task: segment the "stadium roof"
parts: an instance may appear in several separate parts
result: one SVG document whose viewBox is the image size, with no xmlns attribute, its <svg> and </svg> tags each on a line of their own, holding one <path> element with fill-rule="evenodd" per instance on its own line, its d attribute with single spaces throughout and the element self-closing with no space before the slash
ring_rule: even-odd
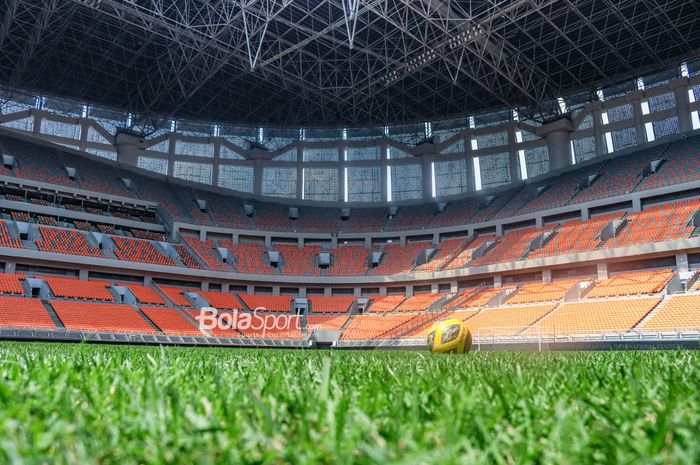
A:
<svg viewBox="0 0 700 465">
<path fill-rule="evenodd" d="M 501 108 L 516 108 L 522 116 L 542 120 L 560 111 L 555 98 L 583 91 L 586 99 L 597 86 L 605 86 L 697 56 L 700 45 L 700 5 L 697 1 L 651 0 L 518 0 L 514 1 L 364 0 L 5 0 L 0 3 L 0 84 L 105 104 L 132 111 L 142 120 L 153 115 L 234 123 L 309 126 L 375 124 L 428 120 Z"/>
</svg>

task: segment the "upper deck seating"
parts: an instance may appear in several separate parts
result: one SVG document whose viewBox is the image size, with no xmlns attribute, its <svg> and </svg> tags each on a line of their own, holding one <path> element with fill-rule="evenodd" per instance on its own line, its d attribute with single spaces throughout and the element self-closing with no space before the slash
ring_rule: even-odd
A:
<svg viewBox="0 0 700 465">
<path fill-rule="evenodd" d="M 257 243 L 244 243 L 234 244 L 230 241 L 220 241 L 220 246 L 227 248 L 230 252 L 234 260 L 232 264 L 236 271 L 241 273 L 258 274 L 275 274 L 275 269 L 264 261 L 264 255 L 267 250 L 263 244 Z"/>
<path fill-rule="evenodd" d="M 311 304 L 311 311 L 314 313 L 347 313 L 355 301 L 357 297 L 349 296 L 311 296 L 307 298 Z"/>
<path fill-rule="evenodd" d="M 616 212 L 590 218 L 588 221 L 574 220 L 568 221 L 564 223 L 556 229 L 554 235 L 546 242 L 544 246 L 531 252 L 527 258 L 542 258 L 542 257 L 585 252 L 594 250 L 598 248 L 602 242 L 600 236 L 602 229 L 610 222 L 623 216 L 624 212 Z"/>
<path fill-rule="evenodd" d="M 554 228 L 551 226 L 546 226 L 541 229 L 531 228 L 527 228 L 509 231 L 508 233 L 498 239 L 497 245 L 483 256 L 472 260 L 472 265 L 477 266 L 512 261 L 516 261 L 522 259 L 527 252 L 530 245 L 536 237 Z"/>
<path fill-rule="evenodd" d="M 487 242 L 497 240 L 494 235 L 486 234 L 488 235 L 479 235 L 470 242 L 455 256 L 453 260 L 446 263 L 443 267 L 443 269 L 448 270 L 463 268 L 467 266 L 471 263 L 474 252 L 480 247 Z"/>
<path fill-rule="evenodd" d="M 292 222 L 289 218 L 288 208 L 281 205 L 266 203 L 254 202 L 255 213 L 253 219 L 257 229 L 265 231 L 291 231 L 292 227 Z"/>
<path fill-rule="evenodd" d="M 384 253 L 378 266 L 369 270 L 369 275 L 388 275 L 409 272 L 413 270 L 419 252 L 431 246 L 431 242 L 412 242 L 402 246 L 396 243 L 386 244 L 383 250 Z"/>
<path fill-rule="evenodd" d="M 287 275 L 320 276 L 320 269 L 317 265 L 316 261 L 316 257 L 320 252 L 320 246 L 307 245 L 301 248 L 294 245 L 282 244 L 278 244 L 273 247 L 281 254 L 282 262 L 281 273 Z"/>
<path fill-rule="evenodd" d="M 638 244 L 646 244 L 686 238 L 692 234 L 695 228 L 692 224 L 692 216 L 700 207 L 700 202 L 696 199 L 651 206 L 640 212 L 629 215 L 627 223 L 617 236 L 611 238 L 605 243 L 604 248 L 623 247 Z"/>
<path fill-rule="evenodd" d="M 331 264 L 327 271 L 328 275 L 333 276 L 362 276 L 366 274 L 368 270 L 367 264 L 372 251 L 371 249 L 358 245 L 342 245 L 336 248 L 330 249 L 331 260 Z"/>
<path fill-rule="evenodd" d="M 107 301 L 114 301 L 114 298 L 108 289 L 112 285 L 108 282 L 104 281 L 88 281 L 71 278 L 42 277 L 50 289 L 54 296 L 64 298 Z"/>
<path fill-rule="evenodd" d="M 150 241 L 114 236 L 111 238 L 115 245 L 114 253 L 120 260 L 147 263 L 168 266 L 175 266 L 175 262 L 170 258 L 160 253 Z"/>
<path fill-rule="evenodd" d="M 175 243 L 174 247 L 177 252 L 181 262 L 188 268 L 193 269 L 204 269 L 204 267 L 197 262 L 197 261 L 184 246 Z"/>
<path fill-rule="evenodd" d="M 22 243 L 20 239 L 11 236 L 9 230 L 5 221 L 0 221 L 0 246 L 2 247 L 15 248 L 20 249 L 24 248 Z"/>
<path fill-rule="evenodd" d="M 79 187 L 77 183 L 69 178 L 61 157 L 59 153 L 55 150 L 38 146 L 34 146 L 22 152 L 16 156 L 16 166 L 14 170 L 15 176 L 27 179 L 51 184 L 55 184 L 72 187 Z"/>
<path fill-rule="evenodd" d="M 638 191 L 669 186 L 694 181 L 700 179 L 700 136 L 694 136 L 689 138 L 674 142 L 669 146 L 663 156 L 664 162 L 659 168 L 657 172 L 646 177 L 639 183 L 636 190 Z"/>
<path fill-rule="evenodd" d="M 299 232 L 309 232 L 326 233 L 339 231 L 341 227 L 340 212 L 334 208 L 328 208 L 318 207 L 316 208 L 300 208 L 299 217 L 294 223 L 295 230 Z"/>
<path fill-rule="evenodd" d="M 14 297 L 0 296 L 0 327 L 13 328 L 55 329 L 56 326 L 39 299 L 19 297 Z"/>
<path fill-rule="evenodd" d="M 219 226 L 238 229 L 255 229 L 252 220 L 246 214 L 241 200 L 230 196 L 224 196 L 219 194 L 202 191 L 197 191 L 197 198 L 207 202 L 207 211 L 212 221 Z"/>
<path fill-rule="evenodd" d="M 630 156 L 618 157 L 607 162 L 600 171 L 600 177 L 589 187 L 581 191 L 573 198 L 572 203 L 579 203 L 627 194 L 633 191 L 642 178 L 642 172 L 645 166 L 651 161 L 661 157 L 662 147 L 656 147 L 651 149 L 639 151 Z"/>
<path fill-rule="evenodd" d="M 62 157 L 65 165 L 76 169 L 78 182 L 81 188 L 92 191 L 127 197 L 136 197 L 133 193 L 129 191 L 119 177 L 117 172 L 113 166 L 108 164 L 85 158 L 85 157 L 63 152 Z"/>
<path fill-rule="evenodd" d="M 525 214 L 550 209 L 558 208 L 567 204 L 575 195 L 582 180 L 588 177 L 590 173 L 589 169 L 582 171 L 578 170 L 576 172 L 564 174 L 555 178 L 545 190 L 522 206 L 517 212 L 517 214 Z"/>
<path fill-rule="evenodd" d="M 187 244 L 208 268 L 215 271 L 230 271 L 231 267 L 227 264 L 223 262 L 223 260 L 219 254 L 215 249 L 217 245 L 211 240 L 207 240 L 203 242 L 195 238 L 184 236 L 186 237 L 182 237 L 183 241 Z"/>
<path fill-rule="evenodd" d="M 68 254 L 92 257 L 102 257 L 101 251 L 89 243 L 82 232 L 71 230 L 59 229 L 44 227 L 38 227 L 42 240 L 36 240 L 37 248 L 41 251 Z"/>
<path fill-rule="evenodd" d="M 434 205 L 430 204 L 426 205 L 421 205 L 406 207 L 399 207 L 396 217 L 387 219 L 385 226 L 385 230 L 398 230 L 421 229 L 425 228 L 431 221 L 435 207 Z"/>
<path fill-rule="evenodd" d="M 385 224 L 387 211 L 385 208 L 366 208 L 352 210 L 350 218 L 345 221 L 341 221 L 339 225 L 340 231 L 346 232 L 359 231 L 363 231 L 378 232 L 383 230 Z"/>
<path fill-rule="evenodd" d="M 455 256 L 465 244 L 465 239 L 448 239 L 439 244 L 436 251 L 428 262 L 418 266 L 415 269 L 416 272 L 425 272 L 423 271 L 433 272 L 441 270 L 456 257 Z"/>
<path fill-rule="evenodd" d="M 436 212 L 430 221 L 429 226 L 435 228 L 460 225 L 467 223 L 477 212 L 477 207 L 475 202 L 472 199 L 464 201 L 450 201 L 443 212 Z"/>
<path fill-rule="evenodd" d="M 133 307 L 113 304 L 100 304 L 85 302 L 51 301 L 50 304 L 66 328 L 71 330 L 107 333 L 127 333 L 150 334 L 156 333 L 155 329 L 137 313 Z"/>
<path fill-rule="evenodd" d="M 673 275 L 673 271 L 666 269 L 628 273 L 613 276 L 609 278 L 596 283 L 595 287 L 584 297 L 588 298 L 608 297 L 649 294 L 657 293 L 663 290 L 666 285 Z"/>
</svg>

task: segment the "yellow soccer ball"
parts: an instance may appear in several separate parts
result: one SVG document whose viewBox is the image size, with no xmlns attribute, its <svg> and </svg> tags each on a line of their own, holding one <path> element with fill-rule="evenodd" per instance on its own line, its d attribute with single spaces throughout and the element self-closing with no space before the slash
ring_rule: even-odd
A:
<svg viewBox="0 0 700 465">
<path fill-rule="evenodd" d="M 471 347 L 472 341 L 471 335 L 468 329 L 463 322 L 458 319 L 452 318 L 448 318 L 437 321 L 430 329 L 427 338 L 427 344 L 432 353 L 454 353 L 461 354 L 469 351 Z"/>
</svg>

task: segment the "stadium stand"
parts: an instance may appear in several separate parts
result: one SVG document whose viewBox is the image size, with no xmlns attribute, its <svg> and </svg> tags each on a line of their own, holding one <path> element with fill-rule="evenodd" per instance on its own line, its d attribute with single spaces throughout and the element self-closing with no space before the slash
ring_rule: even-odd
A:
<svg viewBox="0 0 700 465">
<path fill-rule="evenodd" d="M 696 199 L 651 206 L 641 212 L 632 214 L 626 217 L 628 221 L 618 235 L 606 241 L 604 248 L 624 247 L 636 244 L 659 242 L 690 237 L 695 229 L 691 222 L 692 215 L 700 209 L 700 202 Z"/>
<path fill-rule="evenodd" d="M 557 228 L 549 240 L 545 243 L 543 247 L 536 249 L 529 254 L 528 258 L 536 258 L 582 252 L 594 250 L 600 247 L 602 243 L 601 236 L 601 232 L 604 227 L 613 220 L 621 218 L 624 213 L 620 212 L 616 212 L 591 218 L 587 221 L 575 220 L 567 221 Z"/>
<path fill-rule="evenodd" d="M 463 296 L 457 299 L 447 306 L 448 309 L 454 309 L 477 308 L 486 306 L 491 300 L 509 288 L 510 287 L 504 287 L 502 288 L 478 288 L 474 290 L 469 289 L 465 290 Z"/>
<path fill-rule="evenodd" d="M 56 328 L 55 324 L 39 299 L 31 298 L 0 296 L 0 327 L 11 328 L 52 329 Z"/>
<path fill-rule="evenodd" d="M 406 273 L 413 270 L 419 252 L 431 246 L 430 242 L 412 242 L 402 246 L 396 243 L 386 244 L 383 249 L 383 256 L 378 266 L 369 270 L 368 275 L 388 275 L 402 273 Z"/>
<path fill-rule="evenodd" d="M 50 304 L 66 328 L 71 330 L 107 333 L 127 333 L 152 334 L 156 332 L 154 328 L 136 312 L 134 308 L 126 305 L 106 304 L 100 304 L 84 302 L 51 301 Z"/>
<path fill-rule="evenodd" d="M 275 296 L 263 295 L 239 294 L 238 296 L 250 310 L 260 309 L 269 312 L 290 312 L 291 308 L 292 298 L 288 296 Z"/>
<path fill-rule="evenodd" d="M 314 232 L 321 233 L 331 231 L 337 231 L 341 229 L 341 223 L 339 211 L 333 208 L 301 208 L 299 218 L 294 221 L 295 232 Z"/>
<path fill-rule="evenodd" d="M 465 324 L 475 337 L 510 336 L 520 333 L 537 322 L 554 309 L 555 305 L 538 305 L 534 306 L 517 306 L 490 308 L 484 309 L 465 321 Z"/>
<path fill-rule="evenodd" d="M 345 315 L 341 316 L 321 315 L 308 315 L 306 318 L 306 326 L 307 334 L 309 335 L 316 330 L 321 330 L 340 331 L 347 323 L 350 317 Z"/>
<path fill-rule="evenodd" d="M 399 312 L 421 312 L 429 309 L 431 305 L 437 302 L 441 299 L 447 296 L 447 294 L 441 293 L 437 293 L 433 294 L 416 294 L 409 298 L 397 308 Z"/>
<path fill-rule="evenodd" d="M 459 201 L 449 202 L 446 208 L 443 212 L 436 212 L 430 222 L 429 226 L 434 228 L 459 225 L 465 224 L 475 215 L 478 210 L 475 202 L 470 200 L 468 201 Z"/>
<path fill-rule="evenodd" d="M 62 298 L 75 299 L 105 301 L 114 301 L 114 297 L 108 290 L 111 284 L 105 281 L 89 281 L 67 278 L 49 277 L 40 277 L 46 282 L 54 296 Z"/>
<path fill-rule="evenodd" d="M 158 286 L 158 289 L 173 303 L 178 306 L 187 308 L 191 308 L 192 306 L 188 300 L 183 297 L 183 295 L 186 291 L 183 289 L 177 287 L 165 286 Z"/>
<path fill-rule="evenodd" d="M 242 304 L 234 295 L 230 293 L 207 291 L 197 291 L 197 293 L 207 301 L 211 307 L 218 309 L 231 310 L 242 309 Z"/>
<path fill-rule="evenodd" d="M 442 269 L 449 270 L 467 267 L 471 263 L 473 254 L 476 250 L 484 244 L 490 241 L 493 241 L 497 238 L 493 235 L 480 235 L 470 241 L 469 240 L 465 241 L 466 246 L 455 256 L 453 260 L 444 265 Z"/>
<path fill-rule="evenodd" d="M 320 269 L 317 265 L 316 261 L 316 257 L 321 250 L 319 246 L 308 245 L 302 248 L 300 248 L 295 245 L 282 244 L 278 244 L 273 247 L 280 253 L 282 264 L 281 270 L 283 274 L 291 275 L 312 276 L 320 276 Z"/>
<path fill-rule="evenodd" d="M 465 241 L 461 239 L 448 239 L 441 243 L 428 262 L 425 263 L 416 267 L 414 271 L 419 272 L 427 271 L 434 272 L 442 269 L 455 258 L 455 256 L 465 246 Z"/>
<path fill-rule="evenodd" d="M 287 208 L 282 206 L 268 203 L 252 202 L 255 213 L 253 217 L 254 222 L 258 230 L 271 231 L 291 231 L 292 226 L 292 222 L 289 217 Z"/>
<path fill-rule="evenodd" d="M 219 245 L 229 250 L 234 261 L 232 265 L 239 273 L 264 274 L 275 274 L 276 269 L 265 262 L 264 257 L 267 250 L 264 245 L 257 243 L 241 243 L 237 245 L 229 241 L 221 241 Z"/>
<path fill-rule="evenodd" d="M 128 190 L 119 178 L 116 171 L 112 166 L 105 164 L 97 165 L 92 161 L 81 156 L 63 152 L 61 155 L 65 165 L 76 169 L 78 182 L 83 189 L 126 197 L 134 197 L 134 194 Z"/>
<path fill-rule="evenodd" d="M 431 204 L 427 205 L 424 205 L 408 207 L 400 207 L 395 218 L 390 218 L 386 220 L 385 230 L 422 229 L 430 223 L 435 207 Z"/>
<path fill-rule="evenodd" d="M 200 330 L 182 316 L 175 310 L 167 308 L 157 307 L 141 307 L 141 310 L 147 318 L 157 326 L 164 334 L 171 335 L 198 336 L 204 335 Z"/>
<path fill-rule="evenodd" d="M 478 313 L 478 310 L 467 310 L 463 311 L 446 312 L 440 315 L 439 318 L 430 320 L 422 324 L 420 324 L 406 335 L 405 338 L 426 338 L 430 329 L 438 320 L 455 318 L 461 321 L 465 321 Z"/>
<path fill-rule="evenodd" d="M 347 313 L 357 298 L 350 296 L 311 296 L 307 298 L 311 304 L 311 311 L 314 313 Z"/>
<path fill-rule="evenodd" d="M 209 269 L 216 271 L 230 271 L 231 269 L 222 259 L 216 250 L 215 251 L 216 245 L 213 240 L 207 240 L 203 242 L 195 238 L 185 236 L 181 238 L 189 247 Z M 190 267 L 187 263 L 186 266 Z"/>
<path fill-rule="evenodd" d="M 73 187 L 79 187 L 75 181 L 69 178 L 58 152 L 50 149 L 41 148 L 37 148 L 23 153 L 17 157 L 17 165 L 14 170 L 14 174 L 18 177 L 47 183 Z"/>
<path fill-rule="evenodd" d="M 673 270 L 664 269 L 662 270 L 644 271 L 617 275 L 601 281 L 597 282 L 594 288 L 584 296 L 587 298 L 595 298 L 637 295 L 658 293 L 664 288 L 673 275 Z"/>
<path fill-rule="evenodd" d="M 340 223 L 340 230 L 344 232 L 363 231 L 379 231 L 383 230 L 386 221 L 387 211 L 385 208 L 365 208 L 354 211 L 347 220 Z"/>
<path fill-rule="evenodd" d="M 170 258 L 162 255 L 150 241 L 120 237 L 118 236 L 112 236 L 111 238 L 115 245 L 114 253 L 120 260 L 147 263 L 158 265 L 171 266 L 175 266 L 175 262 Z"/>
<path fill-rule="evenodd" d="M 6 274 L 2 273 L 4 274 L 0 274 L 0 293 L 7 294 L 24 295 L 25 292 L 21 282 L 24 280 L 25 276 L 20 274 Z"/>
<path fill-rule="evenodd" d="M 339 247 L 330 249 L 329 252 L 331 256 L 331 264 L 327 270 L 328 276 L 362 276 L 366 274 L 368 270 L 368 261 L 372 250 L 363 246 L 353 245 L 344 245 Z"/>
<path fill-rule="evenodd" d="M 376 297 L 372 297 L 370 300 L 369 312 L 374 313 L 387 313 L 392 312 L 407 298 L 403 295 L 387 295 L 389 296 Z"/>
<path fill-rule="evenodd" d="M 538 332 L 548 334 L 562 335 L 602 333 L 613 331 L 626 331 L 637 325 L 661 300 L 658 296 L 647 298 L 605 300 L 585 302 L 565 303 L 539 322 L 537 326 L 527 331 L 531 333 Z"/>
<path fill-rule="evenodd" d="M 178 254 L 182 263 L 188 268 L 193 269 L 203 269 L 204 267 L 199 264 L 193 257 L 187 249 L 183 245 L 175 244 L 174 247 Z"/>
<path fill-rule="evenodd" d="M 240 229 L 254 229 L 251 219 L 245 215 L 244 208 L 240 200 L 232 197 L 204 191 L 196 190 L 196 198 L 203 200 L 207 203 L 207 212 L 214 224 L 224 227 Z"/>
<path fill-rule="evenodd" d="M 244 325 L 239 325 L 236 329 L 247 338 L 289 340 L 300 340 L 303 338 L 301 320 L 301 316 L 288 316 L 283 327 L 274 326 L 274 327 L 265 326 L 263 321 L 254 322 L 249 328 Z"/>
<path fill-rule="evenodd" d="M 679 184 L 700 179 L 700 159 L 697 154 L 700 154 L 700 136 L 694 136 L 679 141 L 673 142 L 664 154 L 663 158 L 664 162 L 659 168 L 657 172 L 646 177 L 639 183 L 636 190 L 639 191 Z"/>
<path fill-rule="evenodd" d="M 531 304 L 543 302 L 553 302 L 562 300 L 567 291 L 579 281 L 577 280 L 563 280 L 546 283 L 530 283 L 520 286 L 515 294 L 509 297 L 505 304 L 511 305 L 520 304 Z"/>
<path fill-rule="evenodd" d="M 153 305 L 165 305 L 165 301 L 157 294 L 153 288 L 146 286 L 137 284 L 129 283 L 120 283 L 119 285 L 127 287 L 135 297 L 138 303 L 142 304 Z"/>
<path fill-rule="evenodd" d="M 370 340 L 378 338 L 384 334 L 414 318 L 414 315 L 359 315 L 354 317 L 340 337 L 343 340 Z"/>
<path fill-rule="evenodd" d="M 472 265 L 476 266 L 506 262 L 507 261 L 516 261 L 521 259 L 528 253 L 528 248 L 534 239 L 540 235 L 554 228 L 551 226 L 546 226 L 541 229 L 531 228 L 527 228 L 509 231 L 507 234 L 497 239 L 497 245 L 483 256 L 472 260 Z"/>
<path fill-rule="evenodd" d="M 99 249 L 89 244 L 82 232 L 70 230 L 44 227 L 39 227 L 39 232 L 42 238 L 41 240 L 36 240 L 36 246 L 41 251 L 77 255 L 89 257 L 102 257 L 103 255 Z"/>
<path fill-rule="evenodd" d="M 696 294 L 691 294 L 687 295 L 677 295 L 671 296 L 669 300 L 660 304 L 638 328 L 639 331 L 648 332 L 669 332 L 695 330 L 696 331 L 700 330 L 700 295 Z"/>
<path fill-rule="evenodd" d="M 24 248 L 22 243 L 20 239 L 11 236 L 7 225 L 4 221 L 0 221 L 0 246 L 4 247 L 20 249 Z"/>
</svg>

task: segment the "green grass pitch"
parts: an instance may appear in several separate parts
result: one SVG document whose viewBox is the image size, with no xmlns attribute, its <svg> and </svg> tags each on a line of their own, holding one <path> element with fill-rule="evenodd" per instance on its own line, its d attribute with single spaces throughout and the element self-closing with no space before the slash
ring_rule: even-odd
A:
<svg viewBox="0 0 700 465">
<path fill-rule="evenodd" d="M 440 356 L 411 352 L 347 352 L 140 347 L 1 343 L 0 348 L 0 464 L 307 464 L 394 463 L 417 464 L 696 464 L 700 462 L 700 355 L 692 352 L 480 353 L 461 356 Z"/>
</svg>

